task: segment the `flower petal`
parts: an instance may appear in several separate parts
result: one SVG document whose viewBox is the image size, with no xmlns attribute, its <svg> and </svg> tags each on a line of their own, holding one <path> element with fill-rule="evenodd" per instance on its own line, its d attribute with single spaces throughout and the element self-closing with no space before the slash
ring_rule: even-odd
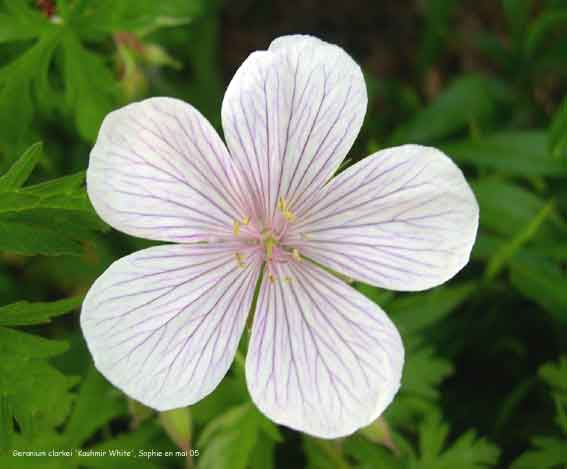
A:
<svg viewBox="0 0 567 469">
<path fill-rule="evenodd" d="M 390 403 L 399 388 L 404 357 L 403 345 L 397 329 L 379 307 L 342 281 L 309 262 L 292 262 L 278 266 L 278 281 L 272 283 L 265 277 L 261 286 L 246 363 L 247 384 L 252 398 L 261 411 L 277 423 L 323 438 L 334 438 L 348 435 L 376 419 Z"/>
<path fill-rule="evenodd" d="M 96 144 L 91 152 L 87 178 L 89 196 L 98 214 L 106 221 L 117 229 L 132 235 L 163 241 L 189 241 L 208 240 L 213 236 L 230 235 L 234 220 L 242 218 L 244 211 L 237 188 L 238 179 L 226 148 L 216 132 L 204 117 L 190 105 L 179 100 L 170 98 L 153 98 L 131 104 L 109 114 L 102 124 Z"/>
<path fill-rule="evenodd" d="M 266 51 L 257 51 L 250 55 L 237 71 L 226 92 L 222 107 L 222 120 L 226 140 L 232 155 L 239 163 L 251 189 L 257 216 L 267 220 L 274 212 L 280 195 L 285 198 L 291 210 L 319 189 L 337 169 L 351 147 L 361 127 L 366 110 L 367 100 L 366 86 L 360 68 L 343 49 L 310 36 L 297 35 L 277 38 Z"/>
<path fill-rule="evenodd" d="M 239 267 L 235 259 L 235 245 L 222 245 L 195 244 L 159 246 L 140 251 L 116 261 L 91 287 L 84 302 L 81 314 L 81 327 L 97 369 L 112 383 L 130 396 L 146 405 L 159 410 L 164 410 L 188 405 L 196 402 L 211 392 L 225 375 L 232 361 L 248 315 L 260 267 L 259 259 L 242 259 L 248 264 L 246 268 Z"/>
<path fill-rule="evenodd" d="M 301 219 L 294 227 L 288 241 L 296 246 L 301 254 L 358 280 L 384 288 L 406 291 L 422 290 L 441 284 L 452 277 L 467 264 L 477 234 L 479 210 L 475 197 L 459 168 L 443 153 L 433 148 L 416 145 L 406 145 L 381 151 L 364 159 L 339 175 L 326 186 L 317 198 L 301 207 L 297 217 Z"/>
</svg>

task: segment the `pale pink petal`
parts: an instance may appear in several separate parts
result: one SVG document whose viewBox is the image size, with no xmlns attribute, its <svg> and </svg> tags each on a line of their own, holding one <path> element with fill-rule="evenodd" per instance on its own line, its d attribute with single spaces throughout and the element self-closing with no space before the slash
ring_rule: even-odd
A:
<svg viewBox="0 0 567 469">
<path fill-rule="evenodd" d="M 404 357 L 403 345 L 397 329 L 379 307 L 345 283 L 309 262 L 283 264 L 277 267 L 278 280 L 272 283 L 265 276 L 260 290 L 246 363 L 246 378 L 251 397 L 262 412 L 275 422 L 323 438 L 334 438 L 348 435 L 376 419 L 390 403 L 399 388 Z"/>
<path fill-rule="evenodd" d="M 202 115 L 190 105 L 179 100 L 170 98 L 153 98 L 128 105 L 109 114 L 103 122 L 95 145 L 91 152 L 87 177 L 88 194 L 98 214 L 113 227 L 129 234 L 151 239 L 169 241 L 187 241 L 206 240 L 231 233 L 234 220 L 242 218 L 245 211 L 238 189 L 238 180 L 231 160 L 223 143 L 216 132 Z"/>
<path fill-rule="evenodd" d="M 260 261 L 242 253 L 247 267 L 240 267 L 235 259 L 236 245 L 191 244 L 154 247 L 140 251 L 116 261 L 93 285 L 86 296 L 80 318 L 82 330 L 96 367 L 109 381 L 133 398 L 152 408 L 163 410 L 189 405 L 196 402 L 211 392 L 226 374 L 234 357 L 249 311 L 260 267 Z"/>
<path fill-rule="evenodd" d="M 231 153 L 242 169 L 251 192 L 256 216 L 264 220 L 274 213 L 279 196 L 284 196 L 292 210 L 320 188 L 335 171 L 348 152 L 360 129 L 366 111 L 367 97 L 364 79 L 360 68 L 343 49 L 310 36 L 296 35 L 276 39 L 267 51 L 254 52 L 239 68 L 226 91 L 222 107 L 222 118 L 225 137 Z"/>
<path fill-rule="evenodd" d="M 450 279 L 467 264 L 477 233 L 479 214 L 478 204 L 460 169 L 443 153 L 433 148 L 416 145 L 406 145 L 381 151 L 366 158 L 345 171 L 329 183 L 318 196 L 304 205 L 297 215 L 299 220 L 292 228 L 288 241 L 296 245 L 302 255 L 355 279 L 384 288 L 406 291 L 416 291 L 433 287 Z"/>
</svg>

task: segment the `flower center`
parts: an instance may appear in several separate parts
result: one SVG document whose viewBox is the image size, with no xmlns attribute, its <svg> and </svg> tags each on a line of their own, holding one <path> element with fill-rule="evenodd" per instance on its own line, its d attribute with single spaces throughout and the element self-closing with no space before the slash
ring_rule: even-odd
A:
<svg viewBox="0 0 567 469">
<path fill-rule="evenodd" d="M 233 224 L 233 236 L 242 240 L 247 246 L 235 253 L 235 258 L 239 267 L 243 268 L 247 266 L 245 252 L 255 251 L 263 254 L 266 274 L 272 283 L 278 279 L 278 269 L 277 264 L 289 262 L 293 260 L 298 261 L 302 260 L 298 249 L 286 245 L 285 238 L 290 224 L 294 223 L 296 219 L 295 215 L 290 209 L 285 199 L 281 196 L 278 201 L 278 212 L 268 224 L 261 223 L 257 220 L 251 220 L 248 215 L 240 220 L 235 220 Z M 286 283 L 292 280 L 288 277 L 284 277 Z"/>
</svg>

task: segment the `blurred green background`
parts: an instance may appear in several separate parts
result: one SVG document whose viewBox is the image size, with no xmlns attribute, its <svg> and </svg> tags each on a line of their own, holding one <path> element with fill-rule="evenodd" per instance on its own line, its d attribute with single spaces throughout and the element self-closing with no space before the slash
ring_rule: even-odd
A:
<svg viewBox="0 0 567 469">
<path fill-rule="evenodd" d="M 268 469 L 272 468 L 439 469 L 499 467 L 538 469 L 567 467 L 567 104 L 567 0 L 328 0 L 269 1 L 145 0 L 0 0 L 0 175 L 0 250 L 0 357 L 0 447 L 2 468 L 135 468 Z M 159 415 L 127 399 L 94 371 L 77 323 L 81 298 L 95 278 L 115 259 L 149 244 L 111 230 L 95 216 L 84 191 L 84 170 L 101 121 L 107 112 L 128 102 L 156 95 L 176 96 L 193 104 L 220 130 L 220 102 L 234 72 L 251 51 L 266 48 L 274 37 L 290 33 L 309 33 L 342 46 L 364 68 L 369 92 L 369 109 L 363 130 L 349 157 L 353 162 L 380 148 L 407 142 L 435 145 L 451 155 L 470 180 L 481 207 L 481 227 L 470 265 L 447 285 L 422 294 L 395 294 L 363 285 L 355 286 L 387 311 L 402 333 L 408 356 L 401 391 L 382 419 L 351 437 L 335 441 L 320 440 L 273 425 L 249 403 L 242 368 L 236 364 L 214 394 L 193 407 Z M 178 449 L 199 451 L 194 457 L 78 457 L 75 448 L 174 451 Z M 72 450 L 69 457 L 14 457 L 13 451 L 58 449 Z"/>
</svg>

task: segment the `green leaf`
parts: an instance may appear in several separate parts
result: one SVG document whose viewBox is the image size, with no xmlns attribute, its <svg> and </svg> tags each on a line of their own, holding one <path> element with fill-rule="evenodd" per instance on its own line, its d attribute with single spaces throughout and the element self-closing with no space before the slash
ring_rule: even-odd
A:
<svg viewBox="0 0 567 469">
<path fill-rule="evenodd" d="M 353 286 L 361 293 L 367 297 L 378 305 L 384 307 L 390 303 L 394 297 L 394 293 L 390 291 L 380 289 L 380 288 L 357 282 L 355 282 Z"/>
<path fill-rule="evenodd" d="M 554 437 L 542 436 L 536 436 L 531 439 L 531 448 L 522 454 L 519 458 L 515 460 L 511 466 L 512 469 L 526 469 L 535 467 L 543 469 L 553 469 L 567 464 L 567 357 L 563 356 L 556 362 L 547 363 L 540 367 L 539 372 L 540 377 L 544 380 L 551 389 L 556 405 L 557 414 L 556 419 L 559 427 L 564 433 L 565 437 L 562 439 Z"/>
<path fill-rule="evenodd" d="M 433 349 L 429 347 L 425 347 L 418 350 L 409 352 L 404 368 L 402 382 L 402 392 L 409 394 L 413 394 L 423 398 L 431 400 L 439 398 L 439 392 L 437 388 L 442 381 L 453 372 L 453 367 L 449 361 L 443 358 L 436 356 Z"/>
<path fill-rule="evenodd" d="M 553 209 L 553 202 L 549 202 L 546 206 L 544 206 L 528 225 L 519 229 L 516 235 L 509 240 L 505 245 L 492 256 L 486 268 L 485 274 L 485 278 L 489 280 L 493 279 L 522 247 L 532 239 Z"/>
<path fill-rule="evenodd" d="M 432 347 L 423 345 L 423 341 L 419 335 L 404 336 L 404 343 L 406 354 L 402 378 L 402 383 L 399 394 L 387 410 L 385 416 L 386 420 L 395 428 L 402 426 L 413 425 L 424 416 L 436 411 L 440 394 L 439 388 L 444 379 L 452 374 L 454 368 L 450 361 L 436 354 Z"/>
<path fill-rule="evenodd" d="M 61 354 L 67 350 L 68 346 L 65 342 L 50 340 L 37 336 L 2 327 L 0 327 L 0 355 L 6 354 L 15 355 L 19 355 L 27 359 L 49 358 Z"/>
<path fill-rule="evenodd" d="M 539 371 L 539 374 L 544 381 L 552 388 L 561 392 L 567 394 L 567 356 L 561 356 L 557 363 L 547 363 L 542 366 Z"/>
<path fill-rule="evenodd" d="M 530 13 L 532 6 L 532 0 L 502 0 L 502 4 L 510 32 L 516 48 L 519 52 L 523 43 L 524 34 L 530 18 Z"/>
<path fill-rule="evenodd" d="M 556 421 L 560 429 L 566 438 L 567 436 L 567 356 L 562 356 L 557 363 L 548 363 L 542 366 L 539 370 L 539 374 L 551 389 L 556 407 Z"/>
<path fill-rule="evenodd" d="M 452 14 L 457 4 L 457 0 L 430 0 L 424 4 L 425 12 L 425 29 L 419 50 L 418 57 L 418 67 L 420 71 L 424 71 L 433 64 L 448 43 L 448 39 L 450 39 Z"/>
<path fill-rule="evenodd" d="M 440 145 L 441 149 L 458 162 L 468 164 L 477 167 L 501 171 L 507 174 L 521 176 L 537 176 L 562 177 L 567 176 L 567 166 L 549 156 L 546 132 L 534 130 L 532 131 L 507 131 L 481 137 L 474 140 L 470 140 Z"/>
<path fill-rule="evenodd" d="M 511 464 L 511 469 L 555 469 L 563 465 L 567 464 L 567 440 L 551 437 L 537 436 L 531 440 L 533 448 L 524 453 Z"/>
<path fill-rule="evenodd" d="M 126 404 L 121 394 L 114 389 L 98 372 L 92 365 L 81 385 L 73 410 L 64 430 L 68 447 L 79 447 L 98 430 L 115 418 L 127 413 Z"/>
<path fill-rule="evenodd" d="M 90 41 L 99 41 L 110 34 L 125 31 L 137 33 L 140 37 L 155 31 L 160 28 L 186 24 L 196 17 L 204 8 L 205 2 L 201 0 L 188 1 L 184 0 L 171 0 L 163 2 L 156 2 L 152 0 L 122 0 L 118 2 L 111 0 L 97 0 L 97 8 L 69 8 L 66 14 L 66 20 L 75 33 L 83 39 Z"/>
<path fill-rule="evenodd" d="M 393 454 L 391 450 L 355 435 L 345 440 L 344 445 L 344 452 L 354 459 L 359 464 L 355 467 L 358 469 L 373 469 L 377 468 L 398 469 L 402 469 L 407 466 L 405 460 Z"/>
<path fill-rule="evenodd" d="M 532 192 L 517 184 L 492 178 L 485 178 L 471 184 L 480 207 L 480 224 L 483 229 L 508 238 L 512 237 L 516 234 L 518 229 L 528 226 L 546 206 L 547 201 Z M 556 236 L 559 240 L 567 234 L 567 228 L 556 213 L 550 213 L 546 221 L 539 228 L 538 233 L 533 236 L 537 240 L 543 240 L 547 243 Z"/>
<path fill-rule="evenodd" d="M 552 120 L 549 132 L 549 150 L 554 159 L 567 161 L 567 97 L 563 99 Z"/>
<path fill-rule="evenodd" d="M 260 433 L 271 436 L 272 440 L 279 437 L 276 427 L 261 414 L 256 409 L 252 404 L 247 403 L 232 408 L 209 423 L 203 431 L 197 443 L 197 448 L 204 448 L 203 452 L 199 459 L 199 469 L 245 469 L 250 463 L 253 450 L 257 443 Z"/>
<path fill-rule="evenodd" d="M 36 37 L 37 33 L 32 30 L 23 27 L 19 24 L 14 22 L 14 18 L 8 15 L 0 14 L 0 44 L 6 42 L 31 39 Z"/>
<path fill-rule="evenodd" d="M 387 309 L 393 320 L 398 327 L 403 336 L 414 334 L 428 327 L 447 316 L 466 300 L 477 288 L 473 282 L 459 285 L 439 287 L 429 292 L 423 293 L 418 293 L 407 296 L 398 297 L 389 303 Z"/>
<path fill-rule="evenodd" d="M 257 442 L 251 454 L 249 469 L 275 469 L 275 456 L 274 452 L 276 447 L 276 440 L 262 432 L 259 433 Z"/>
<path fill-rule="evenodd" d="M 348 464 L 345 458 L 338 442 L 333 440 L 325 440 L 317 438 L 305 436 L 303 439 L 304 450 L 307 458 L 307 469 L 325 469 L 329 468 L 338 469 L 350 469 L 351 466 Z"/>
<path fill-rule="evenodd" d="M 567 283 L 567 277 L 560 267 L 548 261 L 544 261 L 536 257 L 528 255 L 514 258 L 510 263 L 510 280 L 514 288 L 518 290 L 521 294 L 539 304 L 559 321 L 567 322 L 567 290 L 564 288 Z"/>
<path fill-rule="evenodd" d="M 95 451 L 107 451 L 106 456 L 92 456 L 80 458 L 81 467 L 107 469 L 155 469 L 165 467 L 156 460 L 151 460 L 141 457 L 134 457 L 141 450 L 149 451 L 158 449 L 156 443 L 162 432 L 160 428 L 152 422 L 146 422 L 137 429 L 133 431 L 122 433 L 113 438 L 105 440 L 91 447 Z M 117 456 L 113 457 L 108 455 L 108 450 L 116 450 L 131 451 L 133 456 Z"/>
<path fill-rule="evenodd" d="M 31 8 L 26 2 L 20 1 L 15 2 L 11 1 L 4 5 L 5 11 L 0 14 L 0 43 L 27 40 L 35 38 L 49 25 L 46 20 L 37 9 Z"/>
<path fill-rule="evenodd" d="M 246 388 L 246 383 L 235 374 L 228 374 L 221 382 L 215 391 L 191 407 L 191 415 L 193 420 L 196 425 L 204 426 L 222 415 L 229 409 L 239 405 L 248 400 L 248 394 Z"/>
<path fill-rule="evenodd" d="M 67 313 L 79 307 L 84 297 L 73 298 L 51 302 L 40 302 L 32 303 L 23 301 L 0 307 L 0 326 L 19 326 L 46 323 L 50 322 L 51 318 Z"/>
<path fill-rule="evenodd" d="M 73 34 L 68 33 L 64 36 L 63 43 L 64 60 L 65 102 L 69 109 L 75 113 L 76 125 L 82 137 L 90 141 L 94 140 L 104 117 L 111 111 L 117 100 L 118 90 L 116 82 L 101 57 L 87 50 Z"/>
<path fill-rule="evenodd" d="M 545 12 L 537 17 L 530 26 L 526 40 L 526 48 L 529 55 L 534 56 L 543 49 L 544 43 L 548 37 L 552 36 L 553 31 L 567 24 L 567 11 L 556 9 L 558 10 L 552 9 L 552 10 Z"/>
<path fill-rule="evenodd" d="M 442 454 L 439 464 L 434 467 L 437 469 L 452 469 L 457 467 L 464 469 L 477 469 L 489 467 L 495 467 L 498 461 L 500 452 L 497 447 L 483 438 L 479 438 L 474 431 L 469 431 L 459 437 L 453 445 Z"/>
<path fill-rule="evenodd" d="M 27 180 L 36 166 L 43 154 L 42 149 L 42 143 L 38 142 L 28 148 L 25 152 L 12 166 L 5 174 L 0 177 L 0 193 L 19 189 Z"/>
<path fill-rule="evenodd" d="M 14 431 L 12 410 L 9 404 L 8 397 L 2 393 L 0 393 L 0 457 L 11 448 L 12 438 Z"/>
<path fill-rule="evenodd" d="M 499 64 L 503 71 L 507 73 L 515 67 L 517 61 L 513 51 L 511 51 L 509 46 L 504 44 L 500 36 L 493 32 L 486 30 L 480 30 L 477 34 L 475 40 L 476 45 L 480 51 L 488 57 L 492 61 Z"/>
<path fill-rule="evenodd" d="M 396 131 L 392 140 L 391 144 L 414 143 L 430 143 L 442 139 L 465 129 L 471 125 L 477 127 L 481 124 L 487 122 L 496 112 L 503 98 L 506 98 L 506 91 L 502 84 L 478 75 L 468 75 L 457 79 L 430 105 L 421 111 L 411 120 Z"/>
<path fill-rule="evenodd" d="M 191 441 L 192 433 L 192 423 L 190 409 L 187 407 L 183 407 L 160 412 L 159 417 L 159 422 L 166 432 L 181 450 L 188 450 Z"/>
<path fill-rule="evenodd" d="M 547 270 L 550 274 L 544 274 L 544 278 L 549 275 L 554 276 L 561 273 L 558 267 L 558 263 L 567 260 L 567 244 L 565 241 L 543 240 L 532 244 L 527 248 L 519 249 L 508 263 L 513 266 L 516 265 L 522 269 L 527 263 L 534 262 L 541 267 L 535 266 L 536 270 Z M 507 243 L 507 239 L 485 234 L 480 234 L 476 242 L 472 255 L 473 259 L 477 260 L 488 261 L 492 256 L 506 248 Z"/>
<path fill-rule="evenodd" d="M 37 254 L 52 255 L 82 255 L 84 250 L 81 241 L 93 238 L 95 232 L 105 229 L 104 225 L 93 215 L 84 211 L 55 208 L 41 208 L 6 212 L 0 213 L 0 250 L 22 255 L 33 255 Z"/>
<path fill-rule="evenodd" d="M 419 429 L 419 437 L 420 459 L 425 463 L 432 463 L 436 460 L 443 450 L 446 441 L 449 434 L 449 426 L 443 422 L 438 414 L 432 414 L 422 423 Z"/>
<path fill-rule="evenodd" d="M 70 410 L 73 399 L 73 395 L 70 391 L 77 381 L 75 377 L 67 377 L 50 365 L 46 359 L 62 353 L 67 347 L 66 343 L 53 341 L 36 336 L 0 327 L 0 390 L 0 394 L 6 401 L 23 434 L 29 437 L 59 425 L 64 421 Z"/>
<path fill-rule="evenodd" d="M 85 191 L 74 194 L 55 194 L 46 196 L 34 194 L 32 191 L 21 190 L 3 193 L 0 202 L 0 214 L 25 212 L 30 210 L 53 209 L 64 209 L 81 210 L 86 212 L 90 211 L 90 205 Z"/>
<path fill-rule="evenodd" d="M 420 455 L 415 466 L 416 469 L 481 469 L 494 466 L 497 462 L 499 457 L 499 451 L 497 447 L 482 438 L 478 438 L 473 430 L 460 435 L 452 445 L 446 449 L 449 432 L 449 426 L 443 422 L 438 414 L 432 414 L 420 425 L 419 434 Z"/>
<path fill-rule="evenodd" d="M 35 111 L 35 107 L 32 93 L 35 89 L 38 96 L 43 96 L 48 88 L 48 75 L 49 65 L 54 51 L 58 43 L 58 31 L 55 29 L 45 34 L 31 47 L 13 61 L 0 69 L 0 109 L 18 110 L 15 112 L 0 112 L 0 126 L 2 130 L 0 141 L 12 145 L 20 143 L 28 134 Z"/>
<path fill-rule="evenodd" d="M 220 115 L 219 111 L 224 89 L 224 85 L 219 67 L 219 52 L 222 48 L 220 41 L 220 22 L 217 15 L 213 14 L 219 2 L 215 1 L 203 3 L 210 12 L 199 21 L 193 22 L 184 35 L 179 32 L 179 45 L 189 43 L 189 47 L 181 47 L 185 55 L 181 55 L 181 50 L 175 50 L 176 59 L 184 63 L 190 63 L 194 72 L 193 79 L 189 82 L 181 75 L 173 82 L 160 84 L 159 90 L 162 95 L 174 95 L 180 85 L 184 90 L 183 98 L 194 106 L 218 128 L 220 124 Z"/>
<path fill-rule="evenodd" d="M 43 197 L 54 196 L 63 196 L 85 197 L 84 187 L 85 177 L 85 170 L 77 173 L 55 179 L 31 186 L 26 187 L 21 190 L 21 193 L 30 194 Z"/>
<path fill-rule="evenodd" d="M 20 190 L 4 193 L 0 199 L 0 250 L 23 255 L 33 255 L 37 254 L 56 255 L 66 254 L 79 255 L 83 253 L 82 241 L 92 239 L 97 231 L 103 231 L 108 227 L 99 219 L 91 205 L 84 189 L 77 186 L 83 179 L 82 174 L 68 177 Z"/>
</svg>

